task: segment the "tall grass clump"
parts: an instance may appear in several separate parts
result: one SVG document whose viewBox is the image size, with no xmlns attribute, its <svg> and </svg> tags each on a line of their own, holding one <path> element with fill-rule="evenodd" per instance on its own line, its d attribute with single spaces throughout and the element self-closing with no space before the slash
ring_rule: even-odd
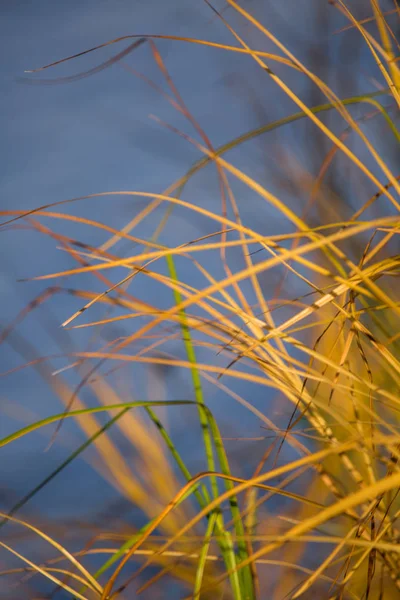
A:
<svg viewBox="0 0 400 600">
<path fill-rule="evenodd" d="M 163 86 L 140 76 L 176 110 L 178 125 L 155 119 L 175 143 L 185 144 L 200 157 L 181 178 L 156 191 L 122 189 L 57 201 L 30 211 L 2 211 L 3 226 L 34 229 L 68 254 L 70 268 L 48 273 L 45 260 L 34 280 L 44 282 L 42 292 L 1 332 L 1 343 L 17 342 L 27 351 L 27 342 L 15 337 L 27 314 L 68 293 L 72 306 L 57 337 L 60 351 L 52 356 L 26 351 L 17 372 L 34 368 L 61 403 L 51 414 L 35 419 L 1 440 L 2 448 L 15 450 L 40 432 L 47 436 L 48 457 L 72 421 L 85 441 L 1 515 L 2 580 L 23 583 L 24 596 L 48 584 L 48 597 L 110 600 L 137 597 L 253 600 L 299 598 L 388 600 L 400 597 L 400 446 L 399 427 L 400 353 L 399 252 L 400 212 L 399 131 L 400 83 L 399 8 L 379 0 L 366 1 L 359 16 L 355 3 L 335 0 L 323 9 L 349 31 L 337 33 L 359 38 L 369 87 L 362 95 L 351 88 L 357 77 L 336 60 L 326 69 L 313 68 L 313 59 L 291 53 L 292 41 L 276 37 L 261 9 L 256 19 L 251 4 L 229 0 L 226 12 L 209 5 L 210 16 L 219 26 L 223 42 L 166 35 L 130 35 L 101 44 L 118 48 L 110 60 L 70 80 L 89 75 L 129 57 L 139 63 L 139 47 L 153 58 Z M 170 44 L 195 44 L 209 53 L 231 53 L 259 78 L 265 109 L 274 97 L 289 111 L 219 146 L 197 121 L 158 48 Z M 54 478 L 67 478 L 71 462 L 87 456 L 102 478 L 102 491 L 112 488 L 120 501 L 91 523 L 72 515 L 48 520 L 44 503 L 39 515 L 28 511 L 30 501 L 41 494 Z M 98 217 L 100 204 L 105 213 L 130 200 L 132 218 L 117 230 Z M 264 147 L 265 173 L 253 167 L 250 141 L 265 145 L 270 134 L 274 143 Z M 72 482 L 83 500 L 90 493 L 83 478 Z M 302 154 L 288 138 L 287 130 L 302 138 Z M 193 187 L 203 171 L 207 173 L 205 189 Z M 101 244 L 85 242 L 85 232 L 94 232 Z M 84 51 L 38 70 L 80 58 Z M 203 229 L 196 238 L 188 235 L 198 223 Z"/>
</svg>

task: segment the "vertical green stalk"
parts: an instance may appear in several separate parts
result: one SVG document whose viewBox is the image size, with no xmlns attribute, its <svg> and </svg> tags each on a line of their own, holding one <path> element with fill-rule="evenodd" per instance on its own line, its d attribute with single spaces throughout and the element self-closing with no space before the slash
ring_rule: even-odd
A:
<svg viewBox="0 0 400 600">
<path fill-rule="evenodd" d="M 218 428 L 210 412 L 205 405 L 200 376 L 197 366 L 196 354 L 193 345 L 185 311 L 181 309 L 178 314 L 180 319 L 182 335 L 188 360 L 191 365 L 191 373 L 195 396 L 199 411 L 199 417 L 203 438 L 208 470 L 211 472 L 215 471 L 215 464 L 213 446 L 214 444 L 222 472 L 227 475 L 231 475 L 226 454 Z M 230 502 L 232 517 L 235 524 L 235 529 L 239 539 L 238 546 L 238 553 L 236 557 L 231 535 L 225 530 L 222 512 L 216 520 L 216 528 L 227 545 L 225 551 L 221 548 L 228 569 L 237 568 L 237 564 L 241 562 L 247 558 L 247 549 L 243 538 L 244 534 L 244 529 L 236 497 L 231 497 Z M 236 600 L 254 600 L 254 589 L 250 566 L 246 567 L 240 571 L 236 570 L 231 576 L 231 584 Z M 166 256 L 169 273 L 172 280 L 177 283 L 179 282 L 174 262 L 171 255 Z M 218 485 L 215 477 L 211 477 L 211 488 L 213 497 L 217 498 L 219 494 Z M 174 288 L 174 295 L 176 306 L 182 302 L 182 296 L 178 290 Z M 233 489 L 233 483 L 227 479 L 225 485 L 227 489 Z"/>
</svg>

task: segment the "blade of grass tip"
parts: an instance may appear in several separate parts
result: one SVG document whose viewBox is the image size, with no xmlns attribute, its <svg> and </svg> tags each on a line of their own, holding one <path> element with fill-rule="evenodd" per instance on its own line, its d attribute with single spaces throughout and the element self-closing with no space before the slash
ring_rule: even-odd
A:
<svg viewBox="0 0 400 600">
<path fill-rule="evenodd" d="M 140 39 L 132 43 L 122 51 L 104 62 L 84 72 L 79 73 L 75 75 L 52 79 L 35 79 L 19 78 L 19 81 L 29 84 L 57 84 L 70 83 L 98 73 L 106 69 L 124 58 L 134 50 L 147 41 L 145 37 Z M 97 48 L 93 48 L 92 50 L 88 50 L 79 54 L 57 62 L 51 66 L 64 62 L 85 54 Z M 25 73 L 33 73 L 42 69 L 38 69 L 33 71 L 25 71 Z"/>
<path fill-rule="evenodd" d="M 179 36 L 148 34 L 142 35 L 136 34 L 119 37 L 73 55 L 58 60 L 35 69 L 25 70 L 24 73 L 37 73 L 43 71 L 93 52 L 111 45 L 134 39 L 138 39 L 146 41 L 152 39 L 156 39 L 170 41 L 177 41 L 221 49 L 242 54 L 248 53 L 242 48 L 201 39 L 191 38 Z M 296 69 L 296 66 L 293 62 L 281 56 L 261 51 L 254 51 L 254 54 L 266 57 L 279 63 L 287 65 Z"/>
<path fill-rule="evenodd" d="M 98 438 L 123 416 L 131 408 L 123 408 L 116 416 L 111 419 L 92 436 L 89 438 L 80 446 L 48 476 L 39 484 L 12 507 L 5 518 L 0 521 L 0 528 L 8 521 L 8 517 L 12 516 L 30 500 L 53 479 Z"/>
<path fill-rule="evenodd" d="M 187 321 L 185 309 L 181 309 L 179 313 L 182 335 L 188 360 L 192 366 L 191 372 L 196 402 L 199 407 L 199 417 L 203 435 L 204 446 L 206 454 L 208 470 L 215 471 L 215 465 L 212 441 L 214 442 L 215 447 L 220 459 L 220 463 L 224 473 L 230 475 L 230 471 L 229 466 L 223 446 L 222 440 L 216 425 L 207 415 L 212 415 L 209 411 L 200 410 L 205 407 L 205 405 L 200 375 L 197 366 L 196 354 L 193 346 L 189 327 Z M 249 599 L 254 597 L 254 590 L 252 582 L 251 570 L 248 568 L 239 573 L 243 586 Z M 179 283 L 179 280 L 172 255 L 167 255 L 166 259 L 169 273 L 171 278 L 174 282 Z M 230 501 L 232 516 L 236 523 L 241 520 L 238 514 L 238 506 L 236 498 L 231 498 Z M 247 550 L 244 540 L 239 543 L 240 549 L 238 559 L 240 563 L 247 557 Z M 218 497 L 218 485 L 215 478 L 211 478 L 211 487 L 214 498 Z M 182 297 L 178 289 L 174 288 L 174 296 L 177 307 L 182 303 Z M 222 524 L 222 531 L 224 531 L 222 517 L 217 521 Z M 241 531 L 243 540 L 244 529 Z"/>
<path fill-rule="evenodd" d="M 65 62 L 70 61 L 108 46 L 113 44 L 117 42 L 132 39 L 132 37 L 141 37 L 139 36 L 123 36 L 123 37 L 113 40 L 104 43 L 78 53 L 53 62 L 45 65 L 41 67 L 35 69 L 25 70 L 24 73 L 36 73 L 47 69 L 52 68 Z"/>
</svg>

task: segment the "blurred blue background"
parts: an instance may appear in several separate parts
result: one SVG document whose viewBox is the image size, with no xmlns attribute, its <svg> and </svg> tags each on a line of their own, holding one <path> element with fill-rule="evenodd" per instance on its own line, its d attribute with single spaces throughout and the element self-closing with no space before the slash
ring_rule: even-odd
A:
<svg viewBox="0 0 400 600">
<path fill-rule="evenodd" d="M 0 99 L 1 207 L 3 211 L 24 210 L 88 194 L 121 190 L 161 192 L 186 172 L 201 155 L 198 149 L 148 116 L 151 114 L 199 139 L 190 124 L 162 96 L 131 70 L 139 71 L 169 94 L 165 79 L 155 63 L 149 44 L 144 44 L 121 61 L 95 75 L 62 84 L 53 80 L 89 70 L 124 49 L 130 42 L 113 45 L 32 76 L 25 72 L 127 34 L 160 34 L 205 39 L 236 46 L 235 39 L 204 2 L 183 0 L 113 0 L 71 2 L 3 0 L 0 5 L 1 65 L 2 94 Z M 243 133 L 297 111 L 295 107 L 249 57 L 180 41 L 154 40 L 158 50 L 185 102 L 216 148 Z M 342 97 L 375 90 L 374 71 L 356 33 L 333 34 L 346 23 L 329 4 L 310 0 L 279 3 L 254 0 L 242 3 Z M 21 282 L 17 280 L 74 267 L 74 260 L 53 240 L 20 224 L 4 228 L 0 237 L 1 267 L 0 278 L 1 324 L 4 329 L 48 284 L 102 291 L 101 283 L 88 275 L 40 282 Z M 227 155 L 229 160 L 276 194 L 299 214 L 306 201 L 285 171 L 285 161 L 291 157 L 314 176 L 329 145 L 307 122 L 299 122 L 249 142 Z M 21 515 L 38 521 L 75 519 L 96 524 L 116 513 L 128 522 L 137 522 L 132 510 L 81 457 L 22 508 Z M 12 370 L 31 360 L 73 349 L 87 348 L 94 330 L 63 331 L 59 325 L 84 303 L 83 299 L 60 293 L 27 315 L 1 346 L 1 372 Z M 0 503 L 5 513 L 56 467 L 85 439 L 81 430 L 70 422 L 64 424 L 53 447 L 45 452 L 54 426 L 30 435 L 2 449 Z M 0 429 L 2 437 L 33 420 L 64 410 L 62 405 L 37 368 L 24 368 L 1 378 L 2 415 Z M 193 397 L 189 374 L 173 369 L 139 368 L 124 367 L 124 398 L 167 399 Z M 149 201 L 143 198 L 108 196 L 57 207 L 53 210 L 96 220 L 120 230 Z M 205 381 L 205 396 L 226 436 L 263 436 L 257 419 L 220 390 Z M 292 230 L 282 217 L 241 185 L 231 180 L 245 225 L 265 234 Z M 190 458 L 194 473 L 205 468 L 196 417 L 189 409 L 167 412 L 169 427 L 178 447 Z M 216 224 L 187 210 L 174 209 L 160 238 L 161 244 L 174 245 L 217 231 Z M 184 193 L 185 200 L 221 214 L 221 202 L 215 168 L 211 164 L 193 178 Z M 284 428 L 291 413 L 289 405 L 276 403 L 276 393 L 253 386 L 250 401 Z M 105 232 L 78 224 L 41 218 L 40 222 L 56 231 L 95 246 L 109 239 Z M 231 9 L 219 3 L 225 17 L 253 48 L 273 52 L 275 47 Z M 265 450 L 267 441 L 226 443 L 239 470 L 245 473 L 247 456 L 254 465 Z M 146 301 L 167 305 L 172 303 L 172 292 L 155 288 L 147 278 L 139 276 L 129 291 Z M 303 100 L 313 106 L 324 99 L 305 79 L 280 66 L 276 70 L 288 77 Z M 93 349 L 137 326 L 135 321 L 102 328 Z M 134 232 L 146 240 L 152 236 L 165 210 L 163 205 Z M 190 285 L 204 286 L 189 260 L 176 260 L 180 277 Z M 282 273 L 273 271 L 261 280 L 266 298 L 271 297 Z M 3 596 L 21 598 L 42 584 L 32 582 Z M 132 243 L 121 241 L 117 247 L 121 257 L 136 251 Z M 105 308 L 94 307 L 82 320 L 101 318 Z M 68 371 L 62 376 L 74 387 L 80 380 L 79 374 Z M 217 261 L 209 267 L 216 279 L 225 275 Z M 231 387 L 248 398 L 248 386 L 240 382 Z M 86 387 L 81 396 L 90 406 L 96 401 Z M 68 359 L 52 359 L 54 369 L 68 364 Z M 341 79 L 331 76 L 331 65 L 340 66 Z M 227 365 L 227 357 L 215 356 L 215 364 Z M 185 356 L 179 340 L 173 346 L 177 354 Z M 340 171 L 340 158 L 332 169 L 331 179 Z M 334 191 L 341 192 L 342 180 L 337 177 Z M 327 114 L 325 120 L 334 126 L 336 116 Z M 2 550 L 1 564 L 9 564 Z M 58 539 L 68 534 L 60 527 Z"/>
</svg>

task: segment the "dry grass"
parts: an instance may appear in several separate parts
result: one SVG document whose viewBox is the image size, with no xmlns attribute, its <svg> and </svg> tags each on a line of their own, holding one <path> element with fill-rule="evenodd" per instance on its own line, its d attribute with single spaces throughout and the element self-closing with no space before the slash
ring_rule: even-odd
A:
<svg viewBox="0 0 400 600">
<path fill-rule="evenodd" d="M 382 77 L 383 88 L 366 95 L 340 98 L 241 4 L 228 0 L 232 14 L 263 36 L 276 48 L 276 54 L 254 50 L 229 23 L 229 14 L 213 13 L 232 34 L 233 46 L 171 36 L 132 37 L 130 46 L 93 71 L 109 66 L 146 41 L 170 91 L 163 95 L 196 131 L 196 140 L 171 125 L 160 123 L 198 149 L 203 157 L 188 173 L 161 193 L 121 191 L 59 202 L 30 211 L 3 211 L 4 223 L 17 227 L 22 223 L 53 239 L 71 258 L 72 268 L 34 278 L 60 282 L 44 291 L 1 335 L 4 343 L 27 314 L 56 295 L 68 293 L 83 305 L 62 324 L 69 330 L 87 328 L 91 333 L 114 324 L 124 325 L 124 335 L 104 344 L 94 332 L 90 349 L 61 349 L 57 357 L 31 356 L 21 368 L 35 368 L 60 399 L 65 411 L 24 427 L 1 441 L 3 447 L 52 423 L 59 423 L 50 443 L 54 442 L 65 419 L 74 419 L 88 440 L 2 518 L 7 542 L 0 542 L 4 550 L 20 559 L 23 566 L 2 571 L 2 577 L 21 577 L 29 589 L 32 574 L 49 579 L 72 598 L 96 599 L 132 598 L 134 588 L 148 598 L 163 597 L 165 582 L 177 581 L 174 597 L 247 600 L 270 598 L 390 599 L 400 597 L 399 490 L 399 288 L 400 176 L 385 160 L 387 139 L 398 144 L 400 136 L 396 123 L 400 100 L 399 46 L 390 24 L 400 17 L 397 8 L 384 15 L 380 0 L 370 0 L 371 18 L 357 20 L 343 0 L 333 2 L 365 44 Z M 241 53 L 292 100 L 298 112 L 215 148 L 182 99 L 158 51 L 155 38 L 214 47 L 216 51 Z M 107 524 L 93 536 L 81 523 L 76 526 L 79 551 L 57 542 L 68 523 L 39 528 L 13 515 L 90 445 L 97 451 L 93 466 L 127 503 L 141 510 L 143 528 L 110 531 Z M 229 160 L 229 152 L 249 140 L 302 118 L 324 135 L 326 150 L 315 178 L 288 153 L 281 169 L 307 202 L 304 208 L 293 207 Z M 263 452 L 243 452 L 223 435 L 208 403 L 207 390 L 213 388 L 248 411 L 265 430 Z M 172 399 L 127 399 L 118 382 L 125 364 L 144 377 L 150 368 L 185 370 L 191 375 L 192 394 Z M 89 219 L 60 212 L 66 203 L 88 202 L 98 197 L 145 199 L 147 204 L 120 230 Z M 170 248 L 159 242 L 175 211 L 208 220 L 212 233 Z M 210 162 L 217 172 L 221 202 L 213 211 L 191 202 L 185 185 Z M 167 423 L 180 410 L 191 416 L 186 433 L 195 438 L 200 426 L 203 458 L 201 469 L 180 451 Z M 259 197 L 259 213 L 278 215 L 283 229 L 269 236 L 248 226 L 236 190 L 239 181 L 245 197 Z M 359 184 L 351 217 L 343 198 L 325 182 L 335 159 L 340 155 Z M 309 81 L 327 101 L 310 108 L 290 83 L 293 72 Z M 108 238 L 96 248 L 66 234 L 68 227 L 101 229 Z M 140 300 L 132 290 L 147 277 L 163 299 L 160 303 Z M 37 553 L 17 551 L 20 529 L 58 553 L 38 547 Z M 378 145 L 367 130 L 369 121 L 379 121 L 382 131 Z M 127 257 L 117 254 L 121 239 L 135 245 L 135 253 Z M 265 389 L 271 401 L 260 405 L 253 401 L 253 389 Z M 99 402 L 95 408 L 86 406 L 82 392 L 88 386 Z M 64 277 L 88 283 L 83 289 L 62 286 Z M 144 239 L 140 232 L 144 221 L 153 223 L 154 236 Z M 73 369 L 81 380 L 74 390 L 64 376 Z M 90 320 L 95 305 L 107 308 L 105 317 Z M 322 116 L 328 111 L 337 115 L 334 128 L 328 126 Z M 284 406 L 289 416 L 275 420 L 274 405 Z M 178 274 L 183 263 L 193 271 L 189 282 Z M 68 366 L 60 370 L 51 363 L 59 357 L 68 357 Z M 91 292 L 89 282 L 95 277 L 103 292 Z M 134 460 L 122 451 L 121 439 L 132 448 Z M 361 106 L 362 118 L 352 116 L 351 105 Z M 235 437 L 241 438 L 241 422 L 237 422 Z M 180 341 L 185 353 L 175 353 Z M 370 34 L 375 22 L 377 35 Z"/>
</svg>

